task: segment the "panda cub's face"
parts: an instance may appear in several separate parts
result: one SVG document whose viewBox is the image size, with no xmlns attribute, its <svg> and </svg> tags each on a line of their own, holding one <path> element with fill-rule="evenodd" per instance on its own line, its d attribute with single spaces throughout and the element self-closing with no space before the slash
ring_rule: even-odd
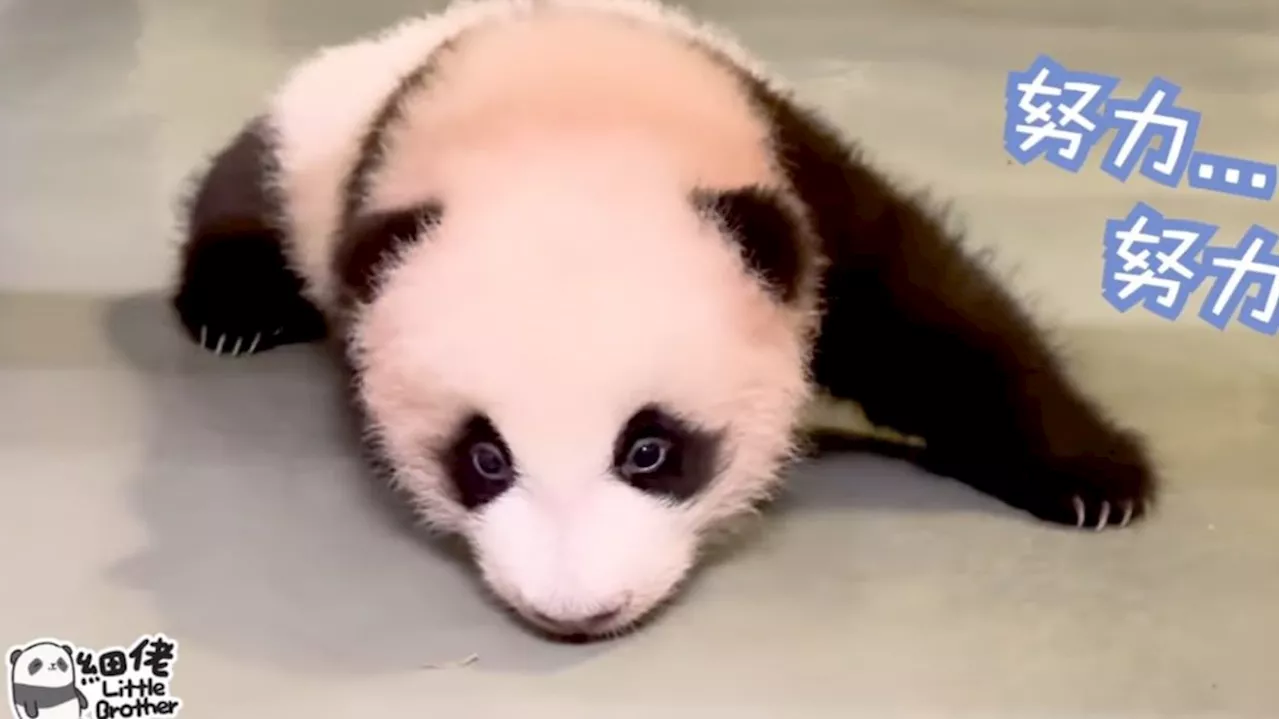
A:
<svg viewBox="0 0 1280 719">
<path fill-rule="evenodd" d="M 31 646 L 23 650 L 14 652 L 10 659 L 12 666 L 14 684 L 48 688 L 63 687 L 73 682 L 75 678 L 73 661 L 69 650 L 56 644 L 46 642 Z"/>
<path fill-rule="evenodd" d="M 791 449 L 792 425 L 807 396 L 806 349 L 794 313 L 779 306 L 746 272 L 734 244 L 668 182 L 644 183 L 637 174 L 603 173 L 587 182 L 514 182 L 451 195 L 436 225 L 404 252 L 354 326 L 350 343 L 371 435 L 428 522 L 466 537 L 488 586 L 526 620 L 556 635 L 609 635 L 630 627 L 671 595 L 693 565 L 706 530 L 745 511 L 767 494 Z"/>
</svg>

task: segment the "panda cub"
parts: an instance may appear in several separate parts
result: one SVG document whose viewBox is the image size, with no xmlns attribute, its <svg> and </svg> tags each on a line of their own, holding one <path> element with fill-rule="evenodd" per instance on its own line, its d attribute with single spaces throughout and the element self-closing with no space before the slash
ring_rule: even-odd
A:
<svg viewBox="0 0 1280 719">
<path fill-rule="evenodd" d="M 315 55 L 300 65 L 200 176 L 185 214 L 186 234 L 173 306 L 192 340 L 220 354 L 241 355 L 328 338 L 339 346 L 375 465 L 384 468 L 430 527 L 465 538 L 487 587 L 528 623 L 554 635 L 608 636 L 634 627 L 680 588 L 712 531 L 768 499 L 799 452 L 803 409 L 818 395 L 858 403 L 872 422 L 923 439 L 922 467 L 962 482 L 1046 522 L 1098 529 L 1128 525 L 1151 507 L 1156 480 L 1140 436 L 1117 425 L 1074 384 L 1028 315 L 920 200 L 893 187 L 834 126 L 800 104 L 727 34 L 664 5 L 644 0 L 482 0 L 463 3 Z"/>
</svg>

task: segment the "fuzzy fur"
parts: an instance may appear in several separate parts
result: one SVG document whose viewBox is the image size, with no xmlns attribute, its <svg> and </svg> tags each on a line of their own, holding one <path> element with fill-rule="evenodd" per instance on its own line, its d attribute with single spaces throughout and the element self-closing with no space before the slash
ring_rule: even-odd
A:
<svg viewBox="0 0 1280 719">
<path fill-rule="evenodd" d="M 212 326 L 220 346 L 270 331 L 288 306 L 286 338 L 315 338 L 318 317 L 345 349 L 371 447 L 431 526 L 466 537 L 488 586 L 532 623 L 556 633 L 610 634 L 635 624 L 676 592 L 710 533 L 770 497 L 795 454 L 802 412 L 816 390 L 861 404 L 872 420 L 924 438 L 923 464 L 1051 522 L 1104 527 L 1142 516 L 1153 497 L 1154 478 L 1138 437 L 1114 425 L 1071 383 L 1032 322 L 921 202 L 887 183 L 836 130 L 802 107 L 731 38 L 668 7 L 644 0 L 478 0 L 318 54 L 291 73 L 261 119 L 248 126 L 205 174 L 190 219 L 178 305 L 185 326 L 204 343 Z M 715 437 L 712 476 L 675 498 L 621 480 L 619 432 L 649 406 L 664 408 L 699 437 Z M 496 486 L 469 475 L 475 502 L 460 502 L 459 426 L 479 421 L 512 459 L 512 471 Z M 228 286 L 251 277 L 261 317 L 227 301 Z"/>
</svg>

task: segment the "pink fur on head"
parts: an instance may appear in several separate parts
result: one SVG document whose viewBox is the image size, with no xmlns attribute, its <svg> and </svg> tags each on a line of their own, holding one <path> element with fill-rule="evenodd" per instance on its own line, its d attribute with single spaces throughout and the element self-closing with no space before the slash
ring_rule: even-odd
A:
<svg viewBox="0 0 1280 719">
<path fill-rule="evenodd" d="M 613 633 L 640 620 L 674 591 L 694 563 L 706 532 L 768 495 L 791 452 L 792 429 L 809 394 L 806 354 L 812 307 L 780 305 L 751 273 L 724 228 L 698 213 L 691 199 L 696 189 L 782 188 L 766 125 L 724 62 L 738 51 L 655 3 L 572 0 L 534 4 L 485 0 L 406 24 L 380 39 L 334 49 L 295 74 L 275 105 L 274 122 L 282 131 L 282 190 L 294 222 L 290 253 L 314 300 L 332 309 L 337 281 L 330 266 L 337 237 L 336 198 L 359 153 L 358 134 L 401 78 L 430 56 L 432 75 L 404 99 L 380 144 L 382 162 L 371 176 L 364 209 L 372 213 L 430 201 L 443 207 L 440 221 L 398 254 L 348 329 L 370 430 L 426 522 L 469 540 L 487 584 L 505 601 L 537 625 L 554 629 L 575 618 L 609 612 L 590 632 Z M 661 405 L 698 429 L 720 436 L 714 480 L 681 502 L 636 489 L 611 472 L 619 431 L 645 405 Z M 482 414 L 508 445 L 519 474 L 512 486 L 481 506 L 463 506 L 442 455 L 465 418 Z M 346 103 L 319 89 L 326 82 L 351 94 Z"/>
<path fill-rule="evenodd" d="M 354 328 L 362 395 L 401 481 L 431 522 L 469 537 L 490 585 L 513 605 L 542 613 L 563 612 L 629 597 L 619 624 L 634 620 L 667 595 L 689 568 L 704 529 L 743 511 L 768 492 L 788 451 L 792 424 L 807 395 L 805 346 L 792 317 L 746 274 L 732 243 L 696 213 L 656 147 L 611 140 L 558 148 L 541 141 L 482 160 L 457 173 L 443 221 L 420 243 L 408 250 Z M 723 470 L 711 486 L 687 505 L 673 506 L 628 487 L 608 472 L 616 435 L 629 416 L 646 403 L 662 403 L 698 425 L 725 433 Z M 521 473 L 515 487 L 478 512 L 468 513 L 450 499 L 449 480 L 431 453 L 472 410 L 486 413 L 510 446 Z"/>
</svg>

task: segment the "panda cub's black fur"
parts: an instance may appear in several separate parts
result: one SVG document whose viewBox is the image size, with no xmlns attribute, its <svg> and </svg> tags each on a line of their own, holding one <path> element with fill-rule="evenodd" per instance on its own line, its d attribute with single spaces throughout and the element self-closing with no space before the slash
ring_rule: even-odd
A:
<svg viewBox="0 0 1280 719">
<path fill-rule="evenodd" d="M 268 178 L 272 159 L 270 136 L 263 119 L 252 120 L 215 158 L 187 201 L 186 216 L 188 237 L 182 248 L 180 282 L 172 302 L 183 326 L 196 343 L 219 354 L 255 354 L 281 345 L 320 341 L 328 331 L 322 313 L 302 296 L 303 281 L 288 265 L 282 245 L 284 232 L 278 226 L 279 202 L 274 198 Z"/>
</svg>

